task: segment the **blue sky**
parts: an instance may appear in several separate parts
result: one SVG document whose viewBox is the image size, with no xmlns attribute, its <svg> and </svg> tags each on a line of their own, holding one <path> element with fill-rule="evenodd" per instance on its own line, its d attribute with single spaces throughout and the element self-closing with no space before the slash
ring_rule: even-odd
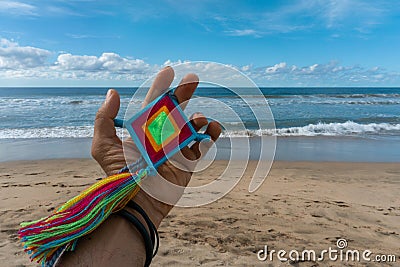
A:
<svg viewBox="0 0 400 267">
<path fill-rule="evenodd" d="M 136 86 L 164 65 L 184 61 L 206 60 L 232 65 L 251 77 L 259 86 L 400 86 L 400 1 L 317 0 L 287 1 L 218 1 L 214 0 L 194 1 L 148 1 L 58 0 L 38 1 L 22 0 L 18 1 L 0 0 L 0 86 Z"/>
</svg>

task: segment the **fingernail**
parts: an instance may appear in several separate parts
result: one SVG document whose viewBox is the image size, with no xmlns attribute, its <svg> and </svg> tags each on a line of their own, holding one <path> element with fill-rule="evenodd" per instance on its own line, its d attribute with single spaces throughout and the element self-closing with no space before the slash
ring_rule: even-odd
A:
<svg viewBox="0 0 400 267">
<path fill-rule="evenodd" d="M 110 89 L 108 89 L 106 98 L 109 98 L 111 96 L 112 90 Z"/>
<path fill-rule="evenodd" d="M 106 100 L 107 100 L 111 97 L 112 91 L 113 90 L 109 89 L 106 96 Z"/>
</svg>

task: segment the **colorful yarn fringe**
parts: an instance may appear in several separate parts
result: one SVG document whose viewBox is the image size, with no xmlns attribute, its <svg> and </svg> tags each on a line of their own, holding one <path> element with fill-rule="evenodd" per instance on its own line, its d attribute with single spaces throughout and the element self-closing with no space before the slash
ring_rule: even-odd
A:
<svg viewBox="0 0 400 267">
<path fill-rule="evenodd" d="M 67 202 L 59 208 L 51 215 L 36 221 L 21 223 L 21 228 L 18 233 L 23 243 L 25 251 L 29 254 L 31 261 L 35 260 L 45 266 L 54 261 L 63 250 L 74 250 L 78 238 L 88 234 L 94 230 L 112 213 L 120 210 L 136 195 L 139 190 L 139 182 L 148 172 L 148 168 L 138 170 L 135 174 L 125 173 L 117 174 L 106 178 L 98 182 L 87 189 L 77 196 Z"/>
</svg>

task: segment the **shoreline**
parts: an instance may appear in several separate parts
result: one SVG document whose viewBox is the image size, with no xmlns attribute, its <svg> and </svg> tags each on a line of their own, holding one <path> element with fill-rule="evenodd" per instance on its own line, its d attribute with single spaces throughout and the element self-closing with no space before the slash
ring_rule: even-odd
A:
<svg viewBox="0 0 400 267">
<path fill-rule="evenodd" d="M 340 164 L 347 165 L 353 165 L 364 164 L 368 165 L 395 166 L 399 166 L 398 162 L 372 162 L 350 161 L 316 161 L 298 160 L 294 161 L 288 160 L 274 160 L 271 167 L 275 164 L 323 164 L 342 165 Z M 0 167 L 9 165 L 14 166 L 28 164 L 45 164 L 55 162 L 53 163 L 58 163 L 63 161 L 68 162 L 82 161 L 84 162 L 88 161 L 89 162 L 96 162 L 92 157 L 88 158 L 60 158 L 46 159 L 24 160 L 20 160 L 6 161 L 0 162 Z M 227 164 L 228 160 L 222 160 L 218 159 L 213 161 L 215 163 L 220 163 Z M 260 161 L 255 160 L 250 160 L 246 162 L 250 165 L 256 164 Z M 246 161 L 240 160 L 232 160 L 235 162 L 241 163 Z"/>
<path fill-rule="evenodd" d="M 334 137 L 320 136 L 306 137 L 276 137 L 276 148 L 274 160 L 281 161 L 305 161 L 322 162 L 326 161 L 339 162 L 400 162 L 400 143 L 397 137 L 380 139 L 381 138 L 341 137 Z M 32 160 L 66 158 L 91 158 L 91 138 L 43 138 L 41 139 L 0 139 L 0 162 L 4 162 L 20 160 Z M 262 139 L 266 146 L 261 160 L 271 160 L 273 156 L 274 141 L 275 137 L 267 136 L 262 137 L 252 137 L 248 139 L 250 146 L 247 145 L 247 138 L 238 137 L 228 138 L 221 138 L 216 142 L 217 148 L 215 155 L 217 160 L 228 160 L 231 156 L 233 160 L 246 160 L 248 151 L 250 160 L 256 160 L 260 158 L 260 147 Z M 232 149 L 232 144 L 234 144 L 235 149 Z"/>
<path fill-rule="evenodd" d="M 343 238 L 348 241 L 349 249 L 370 250 L 375 254 L 394 254 L 400 257 L 400 227 L 398 223 L 400 216 L 400 204 L 398 196 L 400 188 L 400 165 L 395 163 L 308 162 L 274 162 L 267 178 L 258 190 L 252 193 L 247 191 L 256 163 L 251 161 L 242 178 L 233 190 L 222 198 L 210 204 L 194 208 L 174 208 L 162 223 L 159 229 L 160 239 L 160 250 L 153 263 L 154 266 L 190 266 L 199 265 L 210 266 L 223 265 L 233 266 L 266 265 L 280 266 L 277 258 L 272 262 L 258 262 L 256 252 L 266 245 L 271 249 L 299 250 L 306 249 L 322 250 L 330 247 L 335 248 L 337 238 Z M 93 159 L 53 159 L 47 160 L 8 162 L 0 163 L 0 260 L 8 266 L 34 266 L 23 251 L 16 234 L 19 222 L 40 218 L 96 181 L 97 177 L 104 177 L 104 173 Z M 190 183 L 192 185 L 208 183 L 217 177 L 225 167 L 226 161 L 216 161 L 206 171 L 194 175 Z M 352 266 L 359 264 L 355 262 L 336 262 L 325 260 L 320 266 Z M 312 262 L 299 262 L 296 266 L 311 266 Z"/>
</svg>

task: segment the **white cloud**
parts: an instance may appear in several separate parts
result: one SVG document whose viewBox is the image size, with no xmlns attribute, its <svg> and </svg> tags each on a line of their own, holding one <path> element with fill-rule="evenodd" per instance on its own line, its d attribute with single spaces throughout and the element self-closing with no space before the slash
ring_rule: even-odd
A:
<svg viewBox="0 0 400 267">
<path fill-rule="evenodd" d="M 11 1 L 3 0 L 1 1 L 0 2 L 0 13 L 2 13 L 10 15 L 36 15 L 35 10 L 36 12 L 36 7 L 32 5 L 21 2 L 15 1 Z"/>
<path fill-rule="evenodd" d="M 21 46 L 14 41 L 2 38 L 0 41 L 0 79 L 14 80 L 21 79 L 52 80 L 97 80 L 123 80 L 127 81 L 138 80 L 142 80 L 146 78 L 157 70 L 159 66 L 151 65 L 140 59 L 135 59 L 123 57 L 115 53 L 104 53 L 100 56 L 74 55 L 64 52 L 59 54 L 55 62 L 51 62 L 50 58 L 53 53 L 47 50 L 39 48 L 27 46 Z"/>
<path fill-rule="evenodd" d="M 14 69 L 33 68 L 43 66 L 51 55 L 51 52 L 47 50 L 28 46 L 21 46 L 17 43 L 3 38 L 4 39 L 0 39 L 0 69 Z"/>
<path fill-rule="evenodd" d="M 68 54 L 63 54 L 59 55 L 56 62 L 55 61 L 55 65 L 59 66 L 60 69 L 65 70 L 80 70 L 93 71 L 98 70 L 100 69 L 102 64 L 101 63 L 96 56 L 88 56 L 84 55 L 82 56 L 69 54 L 67 53 Z"/>
<path fill-rule="evenodd" d="M 394 5 L 392 1 L 383 1 L 343 0 L 339 1 L 335 0 L 296 0 L 275 6 L 269 5 L 261 5 L 256 9 L 252 9 L 246 5 L 234 5 L 231 7 L 215 3 L 214 8 L 210 10 L 208 1 L 196 5 L 197 9 L 196 13 L 187 12 L 187 7 L 191 2 L 184 4 L 180 2 L 175 6 L 180 15 L 192 16 L 195 21 L 199 21 L 205 27 L 211 31 L 221 31 L 227 35 L 240 36 L 251 36 L 260 37 L 266 35 L 304 31 L 323 28 L 330 30 L 333 38 L 339 37 L 337 30 L 341 30 L 360 33 L 367 34 L 378 25 L 383 23 L 388 19 L 397 15 L 400 9 L 400 5 Z M 199 19 L 200 13 L 204 21 Z"/>
<path fill-rule="evenodd" d="M 245 65 L 241 67 L 240 70 L 244 72 L 248 71 L 249 69 L 250 71 L 251 65 Z"/>
<path fill-rule="evenodd" d="M 237 85 L 240 78 L 239 72 L 229 70 L 226 66 L 243 72 L 261 86 L 390 86 L 400 86 L 400 72 L 391 72 L 380 67 L 366 68 L 359 66 L 343 66 L 337 62 L 317 63 L 304 66 L 290 65 L 286 62 L 282 62 L 265 66 L 255 66 L 251 64 L 240 66 L 225 65 L 212 63 L 200 64 L 183 64 L 191 61 L 174 61 L 168 60 L 160 65 L 148 63 L 141 59 L 125 57 L 115 53 L 103 53 L 99 56 L 91 55 L 75 55 L 61 51 L 55 61 L 50 61 L 52 52 L 44 49 L 27 46 L 22 46 L 12 40 L 0 39 L 0 79 L 3 85 L 12 86 L 21 81 L 25 81 L 24 85 L 29 85 L 29 81 L 36 81 L 47 85 L 51 80 L 56 85 L 71 84 L 95 84 L 100 86 L 105 83 L 110 84 L 118 83 L 120 85 L 138 85 L 151 76 L 164 66 L 180 64 L 181 73 L 196 72 L 199 76 L 201 81 L 212 81 L 231 86 Z M 174 82 L 177 83 L 183 77 L 177 76 Z"/>
<path fill-rule="evenodd" d="M 242 72 L 254 81 L 260 86 L 322 86 L 320 87 L 331 86 L 398 86 L 400 83 L 400 73 L 393 73 L 381 68 L 365 68 L 358 66 L 342 66 L 337 62 L 333 61 L 325 64 L 321 63 L 312 64 L 305 66 L 290 65 L 286 62 L 282 62 L 267 66 L 255 67 L 251 65 L 238 66 L 226 65 Z M 237 72 L 230 70 L 221 64 L 209 63 L 211 64 L 203 64 L 199 68 L 194 64 L 179 66 L 180 73 L 195 72 L 200 77 L 200 81 L 212 81 L 227 86 L 242 86 L 243 79 L 239 77 Z M 164 64 L 168 65 L 181 64 L 186 62 L 181 61 L 173 62 L 169 60 Z"/>
<path fill-rule="evenodd" d="M 314 64 L 309 67 L 310 72 L 313 72 L 318 68 L 319 64 Z"/>
<path fill-rule="evenodd" d="M 233 30 L 225 31 L 226 34 L 232 36 L 249 36 L 260 37 L 261 35 L 262 34 L 253 29 L 243 29 L 245 30 L 235 29 L 237 30 Z"/>
<path fill-rule="evenodd" d="M 174 62 L 168 59 L 163 65 L 164 66 L 168 65 L 173 67 L 175 71 L 175 78 L 172 84 L 172 87 L 177 86 L 185 74 L 191 73 L 195 73 L 199 78 L 201 83 L 200 86 L 208 86 L 211 84 L 220 84 L 226 86 L 241 86 L 250 87 L 252 84 L 248 80 L 244 80 L 240 74 L 238 67 L 231 65 L 224 64 L 212 62 L 193 62 L 185 60 L 186 61 L 179 60 Z"/>
<path fill-rule="evenodd" d="M 336 0 L 317 0 L 315 1 L 303 0 L 291 1 L 290 4 L 283 5 L 274 10 L 269 10 L 258 15 L 252 14 L 245 23 L 252 23 L 256 29 L 262 32 L 277 32 L 284 33 L 322 27 L 333 30 L 336 29 L 344 29 L 352 31 L 359 31 L 362 29 L 370 28 L 381 22 L 388 14 L 391 8 L 385 1 L 371 1 L 349 0 L 338 1 Z"/>
<path fill-rule="evenodd" d="M 388 9 L 387 2 L 383 1 L 376 2 L 372 1 L 369 2 L 357 0 L 352 0 L 340 1 L 330 0 L 324 9 L 324 12 L 321 13 L 322 18 L 324 19 L 327 27 L 330 28 L 334 28 L 343 27 L 345 23 L 348 26 L 350 22 L 353 25 L 358 25 L 354 27 L 357 30 L 364 29 L 380 23 L 381 18 L 385 16 Z"/>
<path fill-rule="evenodd" d="M 66 71 L 76 71 L 99 72 L 108 72 L 118 74 L 144 74 L 149 71 L 152 72 L 152 67 L 147 63 L 140 59 L 132 59 L 124 58 L 119 55 L 115 53 L 103 53 L 100 57 L 83 55 L 73 55 L 68 53 L 64 53 L 59 55 L 55 63 L 55 69 Z"/>
<path fill-rule="evenodd" d="M 74 39 L 118 39 L 121 37 L 118 35 L 101 35 L 85 34 L 81 34 L 67 33 L 66 36 L 71 38 Z"/>
<path fill-rule="evenodd" d="M 267 73 L 275 73 L 281 70 L 284 70 L 286 67 L 286 62 L 282 62 L 280 63 L 273 65 L 275 66 L 267 67 L 265 71 Z"/>
<path fill-rule="evenodd" d="M 280 63 L 270 66 L 255 68 L 245 71 L 245 72 L 259 84 L 267 86 L 398 86 L 400 83 L 400 73 L 390 72 L 381 68 L 366 68 L 358 66 L 343 66 L 336 62 L 333 61 L 326 64 L 312 64 L 308 66 L 297 66 L 295 65 L 289 66 L 285 63 Z"/>
</svg>

